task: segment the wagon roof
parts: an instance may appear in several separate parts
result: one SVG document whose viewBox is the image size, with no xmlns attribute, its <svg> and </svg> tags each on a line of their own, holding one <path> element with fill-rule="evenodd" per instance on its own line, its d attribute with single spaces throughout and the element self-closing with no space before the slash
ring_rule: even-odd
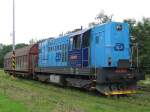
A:
<svg viewBox="0 0 150 112">
<path fill-rule="evenodd" d="M 29 54 L 30 50 L 35 44 L 31 45 L 29 45 L 25 47 L 21 48 L 15 50 L 15 56 L 21 56 Z M 7 58 L 11 58 L 12 56 L 12 51 L 10 52 L 8 52 L 5 56 L 4 58 L 7 59 Z"/>
</svg>

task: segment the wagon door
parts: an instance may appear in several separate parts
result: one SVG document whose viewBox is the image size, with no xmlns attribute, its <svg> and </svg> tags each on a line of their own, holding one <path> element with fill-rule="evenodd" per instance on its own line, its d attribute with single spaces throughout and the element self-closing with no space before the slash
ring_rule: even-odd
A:
<svg viewBox="0 0 150 112">
<path fill-rule="evenodd" d="M 38 60 L 37 55 L 32 54 L 31 56 L 30 54 L 31 63 L 30 68 L 31 66 L 31 72 L 34 73 L 35 71 L 35 67 L 37 66 Z"/>
</svg>

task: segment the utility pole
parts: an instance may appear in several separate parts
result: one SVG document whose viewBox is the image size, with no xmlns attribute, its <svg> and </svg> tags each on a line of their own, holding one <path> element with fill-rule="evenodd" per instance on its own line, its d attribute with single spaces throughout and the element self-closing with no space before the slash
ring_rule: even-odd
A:
<svg viewBox="0 0 150 112">
<path fill-rule="evenodd" d="M 15 56 L 15 0 L 13 0 L 13 19 L 12 17 L 13 21 L 13 38 L 12 42 L 13 40 L 12 45 L 12 49 L 13 47 L 12 52 L 13 52 L 12 57 L 12 67 L 14 77 L 15 75 L 15 63 L 16 65 Z"/>
<path fill-rule="evenodd" d="M 12 42 L 13 46 L 11 47 L 13 47 L 13 51 L 15 51 L 15 0 L 13 0 L 13 44 Z"/>
</svg>

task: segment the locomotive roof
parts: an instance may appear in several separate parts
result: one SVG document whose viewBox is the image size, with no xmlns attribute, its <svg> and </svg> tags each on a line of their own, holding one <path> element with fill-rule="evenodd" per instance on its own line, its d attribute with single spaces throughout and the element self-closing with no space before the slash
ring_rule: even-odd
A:
<svg viewBox="0 0 150 112">
<path fill-rule="evenodd" d="M 71 37 L 77 35 L 82 34 L 91 29 L 89 27 L 88 29 L 84 29 L 76 32 L 71 33 L 69 36 Z"/>
<path fill-rule="evenodd" d="M 46 41 L 47 40 L 56 40 L 60 38 L 67 37 L 65 36 L 70 37 L 71 37 L 85 33 L 85 32 L 90 30 L 92 28 L 88 28 L 86 29 L 85 29 L 78 31 L 67 34 L 65 34 L 61 36 L 55 37 L 57 38 L 52 37 L 44 39 L 39 41 L 38 43 L 42 43 Z"/>
<path fill-rule="evenodd" d="M 29 45 L 25 47 L 21 48 L 15 50 L 15 56 L 21 56 L 29 54 L 30 50 L 35 44 L 31 44 L 33 45 Z M 5 55 L 4 59 L 11 58 L 13 53 L 12 51 L 10 52 L 9 52 Z"/>
</svg>

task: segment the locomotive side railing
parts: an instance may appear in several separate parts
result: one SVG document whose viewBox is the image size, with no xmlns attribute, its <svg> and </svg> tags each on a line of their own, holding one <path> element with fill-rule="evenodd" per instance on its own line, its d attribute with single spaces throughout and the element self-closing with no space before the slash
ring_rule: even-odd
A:
<svg viewBox="0 0 150 112">
<path fill-rule="evenodd" d="M 89 49 L 90 51 L 89 47 L 84 47 L 86 48 L 82 48 L 82 69 L 84 67 L 88 67 L 89 65 L 89 58 L 90 60 L 89 55 L 90 52 Z M 84 51 L 86 52 L 87 49 L 87 56 L 88 54 L 87 59 L 83 59 L 85 58 L 84 54 L 85 56 Z M 87 63 L 87 65 L 86 66 L 83 64 Z"/>
<path fill-rule="evenodd" d="M 139 54 L 138 43 L 133 43 L 129 46 L 131 46 L 131 67 L 136 68 L 140 67 L 139 66 Z"/>
</svg>

